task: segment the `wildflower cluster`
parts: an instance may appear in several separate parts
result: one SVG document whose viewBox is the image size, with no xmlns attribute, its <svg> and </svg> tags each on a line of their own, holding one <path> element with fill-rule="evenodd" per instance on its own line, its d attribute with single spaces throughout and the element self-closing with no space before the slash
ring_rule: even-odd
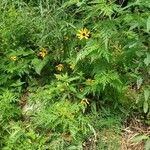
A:
<svg viewBox="0 0 150 150">
<path fill-rule="evenodd" d="M 0 65 L 0 149 L 5 150 L 23 150 L 62 149 L 66 150 L 71 149 L 87 149 L 89 139 L 99 133 L 105 125 L 110 124 L 117 121 L 108 121 L 111 114 L 122 115 L 118 118 L 110 118 L 110 120 L 114 119 L 121 122 L 125 121 L 119 119 L 129 115 L 123 112 L 133 112 L 133 108 L 138 112 L 144 112 L 144 118 L 149 125 L 150 123 L 150 56 L 150 19 L 148 11 L 150 4 L 150 0 L 132 0 L 129 2 L 126 0 L 65 0 L 61 1 L 53 0 L 2 0 L 0 4 L 0 57 Z M 119 148 L 113 148 L 106 145 L 102 147 L 96 149 L 121 149 Z M 101 139 L 97 144 L 103 146 Z M 126 3 L 128 3 L 127 7 L 123 8 Z M 83 143 L 85 143 L 85 147 L 83 148 Z M 91 142 L 95 147 L 96 145 Z M 90 147 L 91 150 L 95 149 Z"/>
</svg>

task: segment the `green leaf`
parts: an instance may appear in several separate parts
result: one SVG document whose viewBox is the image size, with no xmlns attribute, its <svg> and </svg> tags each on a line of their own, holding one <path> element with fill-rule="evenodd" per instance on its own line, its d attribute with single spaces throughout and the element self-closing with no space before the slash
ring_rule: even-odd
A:
<svg viewBox="0 0 150 150">
<path fill-rule="evenodd" d="M 144 60 L 145 65 L 148 66 L 150 63 L 150 53 L 147 53 L 147 56 Z"/>
<path fill-rule="evenodd" d="M 19 87 L 25 83 L 26 82 L 20 82 L 22 81 L 18 80 L 16 82 L 11 84 L 10 86 L 15 87 Z"/>
<path fill-rule="evenodd" d="M 147 113 L 148 109 L 148 105 L 147 101 L 144 101 L 143 108 L 144 113 Z"/>
<path fill-rule="evenodd" d="M 48 61 L 48 59 L 41 60 L 36 58 L 32 60 L 32 64 L 34 69 L 35 69 L 36 73 L 40 75 L 43 68 L 47 63 Z"/>
<path fill-rule="evenodd" d="M 134 137 L 130 140 L 133 142 L 140 142 L 140 141 L 148 139 L 148 136 L 144 135 L 139 135 Z"/>
<path fill-rule="evenodd" d="M 150 91 L 147 89 L 144 90 L 144 95 L 145 101 L 148 101 L 148 99 L 150 95 Z"/>
<path fill-rule="evenodd" d="M 78 4 L 80 2 L 77 0 L 71 0 L 66 2 L 65 2 L 62 7 L 65 8 L 69 7 L 75 4 Z"/>
<path fill-rule="evenodd" d="M 145 145 L 145 150 L 150 150 L 150 138 L 148 138 Z"/>
<path fill-rule="evenodd" d="M 150 15 L 147 20 L 147 32 L 149 32 L 150 30 Z"/>
<path fill-rule="evenodd" d="M 143 82 L 143 81 L 142 77 L 139 77 L 137 80 L 137 87 L 139 90 L 141 86 Z"/>
</svg>

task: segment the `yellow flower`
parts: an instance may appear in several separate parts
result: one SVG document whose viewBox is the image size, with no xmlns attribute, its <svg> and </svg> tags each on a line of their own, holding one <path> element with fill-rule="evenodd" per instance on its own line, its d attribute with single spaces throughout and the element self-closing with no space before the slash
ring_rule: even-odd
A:
<svg viewBox="0 0 150 150">
<path fill-rule="evenodd" d="M 69 86 L 69 83 L 67 82 L 64 83 L 65 86 Z"/>
<path fill-rule="evenodd" d="M 95 80 L 89 79 L 88 78 L 85 82 L 86 85 L 92 85 L 93 84 Z"/>
<path fill-rule="evenodd" d="M 85 106 L 89 105 L 89 103 L 87 99 L 85 98 L 81 100 L 80 104 Z"/>
<path fill-rule="evenodd" d="M 83 87 L 82 87 L 78 89 L 81 91 L 79 92 L 83 92 Z"/>
<path fill-rule="evenodd" d="M 70 69 L 73 70 L 74 70 L 75 66 L 74 64 L 70 64 Z"/>
<path fill-rule="evenodd" d="M 46 48 L 41 48 L 39 53 L 39 57 L 40 55 L 42 58 L 46 58 L 44 57 L 46 56 L 48 52 L 47 52 Z"/>
<path fill-rule="evenodd" d="M 77 33 L 77 37 L 81 40 L 85 38 L 86 39 L 90 38 L 90 30 L 89 32 L 87 28 L 84 28 L 78 31 L 80 33 Z"/>
<path fill-rule="evenodd" d="M 12 56 L 9 58 L 13 61 L 16 61 L 17 59 L 17 57 L 16 56 Z"/>
<path fill-rule="evenodd" d="M 56 66 L 56 69 L 59 71 L 63 71 L 64 67 L 64 65 L 62 64 L 60 64 Z"/>
<path fill-rule="evenodd" d="M 66 36 L 64 38 L 65 41 L 69 40 L 69 38 L 70 37 Z"/>
</svg>

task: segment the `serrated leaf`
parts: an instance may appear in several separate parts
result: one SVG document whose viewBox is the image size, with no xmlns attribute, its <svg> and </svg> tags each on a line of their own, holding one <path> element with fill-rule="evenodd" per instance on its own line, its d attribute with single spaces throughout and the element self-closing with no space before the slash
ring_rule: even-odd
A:
<svg viewBox="0 0 150 150">
<path fill-rule="evenodd" d="M 150 91 L 147 89 L 144 90 L 144 95 L 145 101 L 148 101 L 148 99 L 150 95 Z"/>
<path fill-rule="evenodd" d="M 147 53 L 147 56 L 144 60 L 145 65 L 148 66 L 150 63 L 150 53 Z"/>
<path fill-rule="evenodd" d="M 150 15 L 147 20 L 147 32 L 149 32 L 150 30 Z"/>
<path fill-rule="evenodd" d="M 133 142 L 139 142 L 143 140 L 145 140 L 149 137 L 145 135 L 139 135 L 134 137 L 130 140 Z"/>
<path fill-rule="evenodd" d="M 150 150 L 150 138 L 148 138 L 145 145 L 145 150 Z"/>
<path fill-rule="evenodd" d="M 147 101 L 144 101 L 143 108 L 144 113 L 147 113 L 148 109 L 148 105 Z"/>
<path fill-rule="evenodd" d="M 22 81 L 18 80 L 16 82 L 11 84 L 10 86 L 14 87 L 18 87 L 24 84 L 26 82 L 20 82 Z"/>
</svg>

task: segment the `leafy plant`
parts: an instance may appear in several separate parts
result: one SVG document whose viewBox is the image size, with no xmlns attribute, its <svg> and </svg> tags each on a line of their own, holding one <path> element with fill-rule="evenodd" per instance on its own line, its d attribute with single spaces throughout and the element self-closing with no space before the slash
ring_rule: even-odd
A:
<svg viewBox="0 0 150 150">
<path fill-rule="evenodd" d="M 136 1 L 132 0 L 130 2 L 124 1 L 123 3 L 113 0 L 104 0 L 100 1 L 96 0 L 88 1 L 90 0 L 63 0 L 65 1 L 45 0 L 34 1 L 26 0 L 15 0 L 17 1 L 0 0 L 0 57 L 1 55 L 0 64 L 0 102 L 0 126 L 1 130 L 0 135 L 0 146 L 4 149 L 47 149 L 52 146 L 55 149 L 81 149 L 88 136 L 96 134 L 96 130 L 92 124 L 91 114 L 104 113 L 105 107 L 117 112 L 119 111 L 123 114 L 129 115 L 129 111 L 136 110 L 145 114 L 147 119 L 146 122 L 149 123 L 149 75 L 150 55 L 149 51 L 150 45 L 150 18 L 149 14 L 150 2 L 141 0 Z M 105 124 L 104 118 L 100 118 L 101 122 Z M 115 116 L 111 116 L 112 120 Z"/>
</svg>

